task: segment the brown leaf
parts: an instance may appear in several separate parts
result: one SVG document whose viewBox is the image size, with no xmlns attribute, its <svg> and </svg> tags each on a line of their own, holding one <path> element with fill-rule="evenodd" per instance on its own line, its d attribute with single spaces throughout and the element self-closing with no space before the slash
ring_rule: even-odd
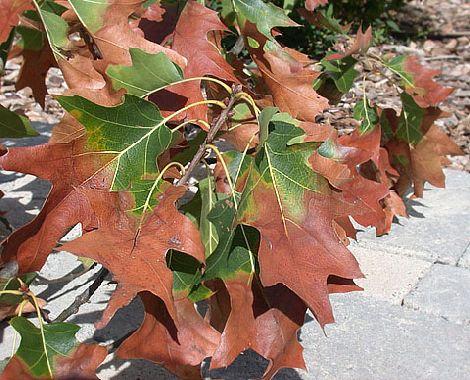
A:
<svg viewBox="0 0 470 380">
<path fill-rule="evenodd" d="M 84 138 L 79 138 L 64 144 L 46 144 L 28 147 L 9 148 L 7 153 L 0 157 L 0 166 L 5 170 L 10 170 L 33 175 L 52 182 L 52 188 L 42 209 L 38 216 L 29 223 L 15 231 L 3 242 L 2 264 L 14 259 L 18 262 L 19 272 L 24 273 L 40 270 L 44 264 L 47 257 L 54 247 L 59 239 L 67 233 L 68 229 L 80 222 L 84 223 L 84 229 L 91 221 L 88 217 L 80 218 L 83 211 L 79 206 L 83 196 L 76 190 L 81 186 L 86 186 L 104 190 L 108 193 L 103 178 L 93 178 L 93 173 L 109 159 L 98 155 L 83 155 Z M 117 196 L 109 194 L 110 198 Z"/>
<path fill-rule="evenodd" d="M 440 130 L 438 126 L 433 125 L 424 136 L 422 140 L 416 146 L 410 148 L 410 152 L 411 164 L 413 175 L 412 174 L 415 196 L 422 197 L 423 193 L 424 185 L 426 181 L 436 187 L 445 188 L 445 176 L 442 169 L 443 159 L 447 155 L 459 155 L 463 154 L 458 145 L 451 140 L 444 132 Z"/>
<path fill-rule="evenodd" d="M 288 53 L 288 51 L 279 47 L 274 47 L 265 52 L 262 47 L 255 49 L 251 49 L 251 54 L 260 71 L 265 84 L 272 96 L 275 104 L 282 112 L 287 112 L 293 117 L 302 121 L 315 122 L 315 117 L 328 107 L 328 100 L 316 93 L 313 87 L 313 81 L 321 74 L 300 62 Z M 255 36 L 260 46 L 263 46 L 265 39 L 249 25 L 247 29 L 248 36 Z"/>
<path fill-rule="evenodd" d="M 380 201 L 389 194 L 389 182 L 384 183 L 378 182 L 378 178 L 373 178 L 369 179 L 363 176 L 358 169 L 360 165 L 365 163 L 370 160 L 375 163 L 376 167 L 380 167 L 380 146 L 381 132 L 378 126 L 371 132 L 361 136 L 359 132 L 355 131 L 350 135 L 343 135 L 337 143 L 333 137 L 332 141 L 334 152 L 332 157 L 323 157 L 317 150 L 310 159 L 313 170 L 326 177 L 332 185 L 343 192 L 344 198 L 347 202 L 353 202 L 358 199 L 369 208 L 368 212 L 355 216 L 356 221 L 362 225 L 367 226 L 376 226 L 382 223 L 385 217 L 382 205 Z"/>
<path fill-rule="evenodd" d="M 87 344 L 81 343 L 76 349 L 71 356 L 58 358 L 55 368 L 55 377 L 59 380 L 79 380 L 98 379 L 95 373 L 97 369 L 107 356 L 107 352 L 106 348 L 97 344 Z"/>
<path fill-rule="evenodd" d="M 428 69 L 420 64 L 417 56 L 409 56 L 404 60 L 403 69 L 413 77 L 413 86 L 405 86 L 405 89 L 408 94 L 412 96 L 415 101 L 420 107 L 424 108 L 432 106 L 436 106 L 449 96 L 453 92 L 452 88 L 443 87 L 438 83 L 434 81 L 434 77 L 440 74 L 439 70 Z"/>
<path fill-rule="evenodd" d="M 167 2 L 163 4 L 154 3 L 150 5 L 144 13 L 139 23 L 139 27 L 144 33 L 146 39 L 155 43 L 165 45 L 173 36 L 178 17 L 184 4 L 185 3 L 177 1 L 173 3 Z"/>
<path fill-rule="evenodd" d="M 259 253 L 260 275 L 263 285 L 270 286 L 281 283 L 287 286 L 306 302 L 322 326 L 334 321 L 328 296 L 327 279 L 332 275 L 348 279 L 359 278 L 363 277 L 356 260 L 339 239 L 335 232 L 333 222 L 338 218 L 349 215 L 355 216 L 365 212 L 366 208 L 357 199 L 352 203 L 347 202 L 341 193 L 333 192 L 329 195 L 313 192 L 306 192 L 304 198 L 306 213 L 301 223 L 291 221 L 283 212 L 279 205 L 276 194 L 261 181 L 253 191 L 254 203 L 264 207 L 257 207 L 256 213 L 250 213 L 240 222 L 258 229 L 261 235 L 261 243 Z M 315 260 L 311 259 L 314 252 Z"/>
<path fill-rule="evenodd" d="M 353 43 L 345 52 L 341 53 L 334 53 L 328 56 L 324 59 L 329 60 L 333 60 L 342 59 L 346 57 L 350 56 L 354 54 L 364 54 L 369 48 L 371 44 L 373 39 L 371 26 L 369 26 L 365 32 L 362 31 L 362 27 L 359 28 Z"/>
<path fill-rule="evenodd" d="M 31 88 L 35 99 L 44 109 L 45 105 L 45 97 L 47 93 L 46 80 L 47 73 L 51 67 L 56 67 L 57 65 L 51 50 L 48 45 L 39 51 L 27 50 L 23 50 L 23 62 L 18 79 L 15 85 L 16 90 L 21 90 L 22 88 L 29 87 Z"/>
<path fill-rule="evenodd" d="M 394 188 L 400 196 L 404 195 L 411 185 L 414 187 L 414 195 L 421 198 L 423 195 L 424 184 L 426 181 L 437 187 L 445 187 L 445 176 L 442 170 L 446 155 L 459 155 L 463 154 L 459 147 L 443 132 L 433 122 L 438 118 L 444 114 L 437 108 L 428 107 L 420 127 L 424 134 L 422 140 L 414 147 L 404 141 L 400 141 L 395 139 L 388 141 L 385 145 L 393 167 L 400 174 Z M 391 110 L 384 110 L 391 127 L 394 132 L 397 128 L 398 118 L 395 112 Z"/>
<path fill-rule="evenodd" d="M 0 44 L 7 40 L 8 37 L 12 28 L 17 25 L 19 21 L 19 17 L 24 11 L 29 10 L 34 8 L 30 0 L 0 0 L 0 12 L 1 16 L 0 21 Z"/>
<path fill-rule="evenodd" d="M 191 255 L 201 262 L 205 260 L 204 249 L 198 231 L 191 221 L 176 209 L 175 203 L 185 192 L 187 188 L 170 186 L 160 197 L 159 204 L 139 228 L 136 224 L 136 217 L 130 217 L 125 213 L 126 207 L 117 209 L 113 199 L 109 197 L 100 198 L 93 189 L 85 189 L 81 191 L 98 221 L 97 229 L 88 233 L 81 237 L 63 245 L 61 249 L 82 256 L 91 258 L 100 263 L 111 271 L 118 284 L 107 309 L 97 327 L 104 327 L 118 309 L 128 304 L 139 292 L 147 290 L 159 297 L 165 302 L 171 316 L 176 317 L 172 294 L 173 278 L 171 270 L 167 267 L 165 256 L 171 248 Z M 108 199 L 113 203 L 107 203 Z"/>
<path fill-rule="evenodd" d="M 174 293 L 176 313 L 176 319 L 173 320 L 164 304 L 160 299 L 149 293 L 142 293 L 141 297 L 145 307 L 145 318 L 139 329 L 123 342 L 117 351 L 118 356 L 125 359 L 133 359 L 137 358 L 146 359 L 163 365 L 172 372 L 181 377 L 182 372 L 186 372 L 185 378 L 195 378 L 187 375 L 199 373 L 199 365 L 207 357 L 211 356 L 219 343 L 220 334 L 214 329 L 200 316 L 195 307 L 184 292 Z"/>
<path fill-rule="evenodd" d="M 233 73 L 233 69 L 225 60 L 218 49 L 208 39 L 208 33 L 212 31 L 227 31 L 227 28 L 220 20 L 217 13 L 193 0 L 189 0 L 182 12 L 176 25 L 173 40 L 172 48 L 187 59 L 188 64 L 184 70 L 184 77 L 186 78 L 210 75 L 226 81 L 238 82 Z M 171 91 L 188 98 L 189 104 L 204 100 L 201 91 L 201 82 L 200 80 L 169 87 Z M 207 106 L 199 106 L 188 110 L 188 117 L 191 119 L 198 119 L 207 120 Z"/>
<path fill-rule="evenodd" d="M 280 285 L 264 288 L 257 278 L 251 286 L 251 279 L 246 276 L 240 276 L 225 282 L 228 291 L 225 297 L 230 300 L 230 312 L 222 335 L 221 342 L 211 361 L 211 368 L 227 367 L 240 353 L 250 348 L 271 361 L 263 378 L 271 379 L 280 369 L 285 367 L 306 369 L 302 354 L 303 349 L 297 338 L 297 333 L 303 323 L 306 310 L 304 302 L 285 286 Z"/>
</svg>

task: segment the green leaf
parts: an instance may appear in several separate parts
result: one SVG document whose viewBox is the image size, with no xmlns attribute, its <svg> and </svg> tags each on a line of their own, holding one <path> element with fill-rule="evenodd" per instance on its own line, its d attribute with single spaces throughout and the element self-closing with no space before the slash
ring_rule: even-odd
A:
<svg viewBox="0 0 470 380">
<path fill-rule="evenodd" d="M 202 274 L 201 268 L 201 263 L 194 258 L 184 253 L 171 249 L 167 256 L 167 265 L 173 272 L 173 291 L 186 293 L 189 299 L 193 302 L 197 302 L 209 297 L 214 293 L 209 289 L 201 284 Z"/>
<path fill-rule="evenodd" d="M 266 3 L 261 0 L 233 0 L 239 21 L 243 26 L 246 20 L 256 25 L 258 30 L 269 39 L 274 40 L 274 38 L 271 33 L 271 30 L 276 27 L 284 27 L 299 26 L 288 17 L 282 9 L 269 2 Z"/>
<path fill-rule="evenodd" d="M 256 168 L 259 178 L 253 177 L 250 185 L 253 189 L 261 183 L 275 191 L 280 210 L 288 209 L 292 220 L 302 219 L 305 215 L 304 202 L 304 192 L 309 191 L 319 192 L 328 187 L 326 180 L 311 169 L 309 159 L 317 145 L 313 143 L 291 144 L 304 134 L 304 131 L 292 124 L 281 121 L 270 121 L 273 128 L 266 142 L 256 158 Z M 248 213 L 251 206 L 247 203 L 242 203 Z"/>
<path fill-rule="evenodd" d="M 422 108 L 418 106 L 412 97 L 405 93 L 401 93 L 402 107 L 402 112 L 401 112 L 396 133 L 397 138 L 414 145 L 420 142 L 423 137 L 423 133 L 421 129 L 421 125 L 425 112 Z"/>
<path fill-rule="evenodd" d="M 204 279 L 207 280 L 217 278 L 224 280 L 230 279 L 236 277 L 238 272 L 253 273 L 254 247 L 251 243 L 253 240 L 247 232 L 248 227 L 237 225 L 237 212 L 234 201 L 230 197 L 218 202 L 214 207 L 209 216 L 209 220 L 215 225 L 219 238 L 219 243 L 215 251 L 206 261 L 206 270 L 204 274 Z M 237 202 L 239 202 L 239 195 L 237 195 Z"/>
<path fill-rule="evenodd" d="M 361 122 L 359 129 L 360 133 L 363 134 L 370 132 L 374 129 L 378 122 L 378 116 L 374 108 L 370 106 L 370 103 L 365 94 L 364 94 L 361 100 L 357 102 L 354 108 L 353 115 L 355 119 Z"/>
<path fill-rule="evenodd" d="M 67 37 L 68 33 L 68 23 L 59 16 L 53 13 L 47 11 L 41 10 L 41 16 L 46 27 L 52 46 L 57 48 L 64 49 L 69 45 L 69 41 Z"/>
<path fill-rule="evenodd" d="M 267 139 L 268 138 L 269 130 L 269 124 L 274 115 L 278 113 L 279 109 L 276 107 L 265 107 L 261 112 L 258 117 L 259 126 L 260 130 L 259 137 L 259 145 L 262 146 Z"/>
<path fill-rule="evenodd" d="M 64 7 L 49 1 L 45 1 L 39 5 L 38 1 L 34 0 L 34 2 L 38 11 L 46 32 L 47 38 L 50 46 L 56 59 L 67 59 L 63 52 L 65 50 L 69 47 L 70 43 L 68 36 L 69 27 L 66 21 L 59 16 L 64 11 Z"/>
<path fill-rule="evenodd" d="M 400 77 L 403 85 L 406 87 L 414 87 L 414 83 L 413 78 L 411 74 L 405 71 L 404 67 L 404 63 L 407 57 L 405 56 L 397 56 L 389 60 L 382 60 L 383 64 L 392 72 Z"/>
<path fill-rule="evenodd" d="M 103 25 L 104 21 L 104 17 L 108 7 L 110 6 L 110 2 L 107 0 L 96 0 L 92 1 L 88 0 L 69 0 L 69 2 L 73 8 L 80 20 L 91 33 L 97 32 Z"/>
<path fill-rule="evenodd" d="M 173 139 L 173 133 L 165 124 L 166 120 L 162 116 L 159 110 L 153 103 L 132 95 L 125 95 L 123 103 L 112 107 L 106 107 L 98 105 L 80 96 L 58 96 L 58 101 L 68 112 L 84 126 L 87 132 L 87 149 L 92 152 L 101 152 L 114 156 L 111 161 L 114 171 L 114 175 L 111 186 L 112 191 L 126 190 L 132 192 L 136 201 L 135 212 L 142 213 L 153 207 L 156 203 L 155 195 L 160 189 L 154 184 L 160 173 L 156 161 L 158 156 L 169 148 Z"/>
<path fill-rule="evenodd" d="M 218 278 L 224 280 L 229 280 L 235 278 L 241 272 L 250 274 L 254 272 L 254 257 L 258 243 L 257 244 L 258 237 L 257 232 L 246 226 L 238 225 L 238 207 L 242 194 L 236 191 L 231 195 L 219 194 L 219 200 L 213 207 L 208 216 L 208 218 L 216 228 L 219 242 L 214 252 L 206 259 L 206 269 L 204 275 L 204 280 Z M 232 183 L 236 183 L 238 178 L 245 177 L 249 174 L 252 164 L 252 158 L 244 153 L 233 151 L 224 153 L 223 158 L 227 166 Z"/>
<path fill-rule="evenodd" d="M 14 39 L 15 33 L 16 28 L 13 28 L 10 33 L 8 37 L 4 42 L 0 44 L 0 74 L 3 74 L 5 66 L 12 43 Z"/>
<path fill-rule="evenodd" d="M 31 126 L 30 121 L 25 117 L 17 114 L 0 105 L 0 138 L 17 138 L 37 136 L 38 134 Z"/>
<path fill-rule="evenodd" d="M 208 215 L 217 201 L 217 197 L 214 190 L 214 183 L 213 176 L 209 175 L 199 182 L 199 190 L 201 198 L 201 209 L 199 227 L 202 241 L 205 247 L 206 257 L 211 255 L 218 243 L 218 236 L 214 225 L 208 220 Z"/>
<path fill-rule="evenodd" d="M 321 63 L 325 69 L 325 73 L 334 81 L 335 85 L 340 92 L 344 94 L 348 92 L 352 87 L 354 82 L 358 75 L 358 72 L 354 69 L 357 60 L 350 56 L 345 57 L 345 58 L 337 60 L 333 60 L 323 59 Z"/>
<path fill-rule="evenodd" d="M 382 135 L 382 139 L 384 143 L 388 142 L 389 140 L 393 138 L 394 133 L 391 126 L 390 122 L 385 112 L 382 112 L 381 116 L 380 117 L 380 123 Z"/>
<path fill-rule="evenodd" d="M 43 0 L 41 3 L 40 8 L 45 11 L 56 14 L 56 15 L 60 16 L 69 8 L 67 8 L 53 0 Z"/>
<path fill-rule="evenodd" d="M 43 326 L 43 331 L 25 318 L 23 317 L 15 317 L 8 322 L 21 336 L 21 342 L 16 355 L 23 360 L 33 375 L 37 377 L 53 377 L 54 361 L 58 356 L 66 357 L 76 345 L 75 334 L 79 331 L 79 326 L 69 323 L 52 323 Z"/>
<path fill-rule="evenodd" d="M 182 80 L 183 76 L 181 68 L 175 64 L 162 52 L 155 54 L 151 54 L 136 48 L 129 48 L 133 66 L 114 65 L 110 65 L 106 71 L 107 75 L 111 78 L 114 89 L 118 90 L 122 88 L 126 89 L 127 93 L 141 97 L 144 97 L 165 87 L 171 84 Z"/>
<path fill-rule="evenodd" d="M 326 10 L 315 10 L 311 17 L 312 20 L 315 25 L 321 28 L 324 28 L 335 33 L 346 35 L 350 27 L 341 25 L 340 19 L 335 19 L 333 9 L 333 4 L 330 4 Z"/>
<path fill-rule="evenodd" d="M 19 295 L 9 294 L 0 294 L 0 305 L 17 305 L 22 301 L 23 297 Z M 8 279 L 0 279 L 0 290 L 19 290 L 21 285 L 17 278 L 12 278 Z"/>
<path fill-rule="evenodd" d="M 30 28 L 23 26 L 19 26 L 15 28 L 21 38 L 16 45 L 25 50 L 40 51 L 44 46 L 44 33 L 36 29 Z"/>
</svg>

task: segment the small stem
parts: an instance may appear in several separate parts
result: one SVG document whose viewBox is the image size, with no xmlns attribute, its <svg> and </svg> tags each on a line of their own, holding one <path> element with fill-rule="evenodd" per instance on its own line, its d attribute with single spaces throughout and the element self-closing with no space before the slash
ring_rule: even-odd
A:
<svg viewBox="0 0 470 380">
<path fill-rule="evenodd" d="M 144 217 L 145 217 L 145 213 L 150 206 L 150 201 L 152 197 L 153 193 L 157 187 L 160 181 L 163 177 L 167 170 L 168 171 L 171 167 L 175 166 L 179 167 L 182 172 L 183 176 L 185 173 L 185 168 L 181 163 L 177 162 L 171 162 L 165 166 L 160 173 L 154 182 L 150 190 L 143 206 L 142 216 L 140 221 L 140 225 L 142 225 Z"/>
<path fill-rule="evenodd" d="M 30 291 L 29 290 L 28 295 L 33 301 L 36 311 L 39 323 L 39 327 L 42 339 L 43 346 L 45 357 L 46 355 L 46 362 L 49 373 L 52 379 L 53 375 L 53 374 L 48 355 L 44 329 L 44 322 L 42 316 L 41 309 L 38 302 L 37 297 Z"/>
<path fill-rule="evenodd" d="M 13 357 L 15 353 L 16 346 L 17 340 L 19 334 L 15 329 L 14 331 L 14 337 L 12 346 L 11 357 Z M 18 313 L 17 316 L 22 316 L 24 306 L 30 301 L 27 300 L 23 300 L 20 304 L 18 309 Z"/>
<path fill-rule="evenodd" d="M 259 107 L 256 104 L 253 98 L 248 94 L 244 92 L 242 92 L 238 94 L 238 97 L 245 100 L 252 106 L 255 113 L 256 119 L 258 119 L 258 116 L 261 111 Z"/>
<path fill-rule="evenodd" d="M 215 78 L 203 76 L 204 77 L 192 77 L 169 83 L 166 84 L 162 86 L 152 90 L 152 92 L 157 92 L 169 87 L 174 86 L 180 84 L 198 80 L 200 81 L 204 81 L 213 82 L 219 85 L 225 89 L 230 95 L 232 91 L 232 89 L 227 84 Z"/>
<path fill-rule="evenodd" d="M 161 88 L 162 89 L 173 85 L 187 82 L 196 80 L 207 81 L 213 82 L 218 84 L 222 87 L 230 94 L 232 93 L 232 89 L 225 83 L 217 79 L 210 77 L 190 77 L 192 78 L 187 78 L 177 82 L 172 83 L 166 86 Z"/>
<path fill-rule="evenodd" d="M 2 290 L 0 291 L 0 295 L 3 294 L 7 294 L 18 295 L 22 296 L 24 293 L 18 290 Z"/>
<path fill-rule="evenodd" d="M 188 181 L 192 172 L 204 156 L 208 144 L 212 143 L 217 133 L 226 121 L 229 116 L 230 112 L 234 106 L 237 100 L 237 94 L 241 92 L 241 86 L 234 86 L 229 101 L 227 105 L 223 110 L 213 126 L 209 130 L 207 134 L 206 138 L 203 144 L 201 144 L 198 150 L 193 158 L 190 163 L 186 172 L 177 183 L 178 186 L 187 184 Z"/>
<path fill-rule="evenodd" d="M 209 130 L 210 129 L 210 125 L 206 121 L 199 119 L 191 119 L 180 124 L 173 129 L 172 128 L 172 132 L 176 131 L 180 129 L 189 124 L 195 124 L 199 123 L 201 124 Z"/>
</svg>

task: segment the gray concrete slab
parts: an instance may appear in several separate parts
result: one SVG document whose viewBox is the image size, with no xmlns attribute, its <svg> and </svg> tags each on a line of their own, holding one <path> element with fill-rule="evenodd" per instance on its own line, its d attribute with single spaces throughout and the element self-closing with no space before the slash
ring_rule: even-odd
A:
<svg viewBox="0 0 470 380">
<path fill-rule="evenodd" d="M 391 234 L 379 237 L 375 237 L 375 232 L 371 229 L 366 229 L 358 233 L 358 244 L 369 249 L 382 249 L 392 253 L 404 255 L 431 262 L 436 262 L 455 265 L 464 253 L 470 241 L 470 229 L 469 216 L 466 214 L 454 214 L 439 218 L 435 217 L 399 219 L 400 224 L 393 224 Z"/>
<path fill-rule="evenodd" d="M 427 273 L 432 264 L 430 262 L 395 254 L 388 253 L 382 250 L 367 249 L 352 243 L 349 248 L 357 259 L 366 278 L 362 279 L 356 280 L 357 284 L 364 288 L 364 296 L 369 296 L 387 301 L 393 304 L 400 305 L 405 295 L 409 293 L 423 276 Z"/>
<path fill-rule="evenodd" d="M 446 319 L 455 322 L 470 325 L 470 270 L 446 265 L 435 264 L 419 283 L 404 299 L 404 305 L 410 308 Z"/>
<path fill-rule="evenodd" d="M 395 253 L 417 258 L 428 261 L 456 265 L 470 243 L 470 177 L 468 173 L 452 170 L 446 170 L 447 180 L 447 189 L 437 189 L 427 184 L 423 199 L 408 199 L 406 203 L 410 218 L 398 218 L 398 223 L 393 224 L 390 234 L 377 238 L 373 229 L 363 229 L 358 234 L 358 243 L 362 246 L 374 249 L 380 249 Z"/>
<path fill-rule="evenodd" d="M 465 189 L 463 188 L 470 189 L 470 173 L 463 171 L 452 169 L 443 169 L 446 176 L 446 189 Z M 427 184 L 425 188 L 431 188 L 431 185 Z"/>
<path fill-rule="evenodd" d="M 301 336 L 305 349 L 305 356 L 311 372 L 302 379 L 378 379 L 382 380 L 415 379 L 470 379 L 470 331 L 468 327 L 452 323 L 445 320 L 369 298 L 357 293 L 346 295 L 332 296 L 337 323 L 326 327 L 326 338 L 314 322 L 306 324 L 302 331 Z"/>
<path fill-rule="evenodd" d="M 470 245 L 469 243 L 466 250 L 460 259 L 459 258 L 458 266 L 461 267 L 470 269 Z"/>
</svg>

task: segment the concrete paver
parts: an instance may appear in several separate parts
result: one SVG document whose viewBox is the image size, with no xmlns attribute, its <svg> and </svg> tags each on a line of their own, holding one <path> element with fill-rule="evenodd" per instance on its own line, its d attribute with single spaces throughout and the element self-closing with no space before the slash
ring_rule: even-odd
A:
<svg viewBox="0 0 470 380">
<path fill-rule="evenodd" d="M 402 303 L 403 299 L 426 273 L 430 268 L 432 264 L 426 261 L 390 253 L 384 252 L 383 250 L 367 249 L 357 245 L 350 245 L 350 249 L 358 261 L 365 278 L 356 280 L 357 284 L 364 288 L 364 295 L 374 297 L 398 305 Z"/>
<path fill-rule="evenodd" d="M 429 315 L 368 298 L 357 293 L 332 297 L 336 316 L 336 324 L 326 327 L 326 338 L 315 323 L 308 323 L 302 330 L 301 337 L 305 345 L 305 353 L 311 373 L 301 378 L 308 379 L 421 379 L 470 379 L 470 328 Z"/>
<path fill-rule="evenodd" d="M 465 268 L 470 269 L 470 244 L 460 259 L 457 266 Z"/>
<path fill-rule="evenodd" d="M 408 256 L 432 262 L 436 262 L 453 265 L 456 265 L 470 242 L 470 212 L 467 214 L 460 214 L 444 215 L 441 217 L 434 217 L 430 216 L 423 218 L 399 218 L 400 224 L 393 224 L 391 234 L 379 237 L 375 237 L 375 232 L 370 228 L 358 233 L 358 244 L 366 248 L 383 249 L 389 252 Z"/>
<path fill-rule="evenodd" d="M 470 325 L 470 271 L 466 269 L 445 265 L 435 264 L 414 289 L 405 297 L 404 302 L 405 306 L 455 322 Z"/>
</svg>

